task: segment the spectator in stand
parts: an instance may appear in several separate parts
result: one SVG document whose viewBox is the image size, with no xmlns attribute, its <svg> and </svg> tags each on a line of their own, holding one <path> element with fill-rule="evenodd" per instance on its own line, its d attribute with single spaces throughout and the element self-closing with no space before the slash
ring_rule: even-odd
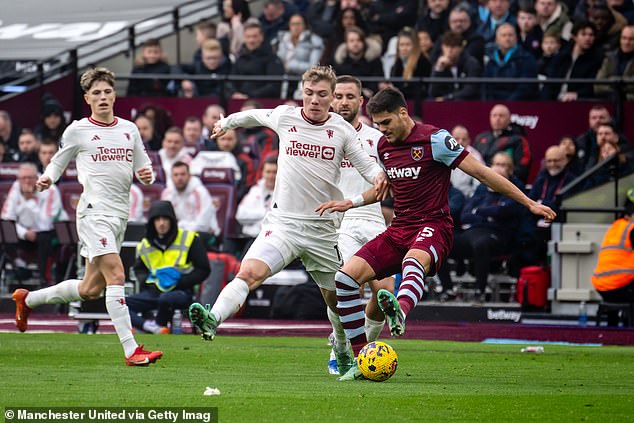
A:
<svg viewBox="0 0 634 423">
<path fill-rule="evenodd" d="M 381 47 L 379 43 L 371 38 L 366 38 L 365 33 L 358 27 L 347 28 L 345 35 L 345 42 L 337 48 L 335 55 L 335 63 L 334 67 L 335 71 L 338 75 L 351 75 L 361 78 L 365 76 L 384 77 L 381 59 Z M 364 93 L 368 98 L 377 89 L 378 85 L 376 82 L 368 82 L 364 84 Z"/>
<path fill-rule="evenodd" d="M 23 129 L 19 137 L 18 142 L 18 155 L 15 161 L 20 162 L 29 162 L 35 164 L 37 168 L 40 164 L 38 154 L 40 143 L 40 141 L 30 129 Z"/>
<path fill-rule="evenodd" d="M 557 0 L 535 0 L 534 8 L 535 7 L 538 24 L 544 34 L 548 33 L 559 34 L 561 38 L 566 41 L 570 40 L 572 24 L 569 19 L 568 12 L 568 8 L 564 3 Z"/>
<path fill-rule="evenodd" d="M 434 44 L 428 31 L 420 29 L 417 32 L 418 45 L 422 55 L 430 61 L 431 61 L 431 55 L 433 51 Z"/>
<path fill-rule="evenodd" d="M 483 72 L 480 63 L 474 58 L 466 52 L 464 39 L 460 34 L 449 31 L 443 35 L 441 43 L 441 54 L 436 61 L 433 67 L 432 77 L 454 78 L 454 83 L 432 83 L 430 86 L 430 96 L 437 101 L 454 100 L 478 100 L 481 96 L 479 84 L 460 83 L 461 78 L 481 77 Z"/>
<path fill-rule="evenodd" d="M 167 129 L 173 126 L 171 112 L 168 110 L 156 104 L 145 104 L 140 108 L 139 113 L 149 118 L 152 123 L 154 129 L 154 133 L 159 141 L 159 149 L 160 147 L 160 143 Z"/>
<path fill-rule="evenodd" d="M 527 180 L 532 157 L 529 143 L 525 136 L 523 128 L 511 123 L 511 113 L 507 106 L 501 104 L 497 104 L 491 109 L 489 118 L 491 130 L 476 135 L 474 147 L 481 155 L 487 165 L 491 165 L 495 154 L 502 151 L 510 154 L 513 160 L 514 175 L 523 183 Z"/>
<path fill-rule="evenodd" d="M 574 138 L 566 135 L 561 137 L 558 146 L 562 148 L 566 156 L 567 167 L 571 174 L 578 176 L 582 174 L 584 170 L 580 164 L 579 160 L 577 156 L 577 149 Z"/>
<path fill-rule="evenodd" d="M 455 33 L 462 35 L 465 45 L 464 50 L 479 62 L 482 67 L 485 53 L 485 45 L 483 37 L 477 32 L 475 27 L 472 23 L 471 15 L 470 14 L 471 10 L 466 3 L 461 3 L 452 9 L 449 15 L 449 30 Z M 442 53 L 441 48 L 442 38 L 439 38 L 436 42 L 431 57 L 434 62 Z"/>
<path fill-rule="evenodd" d="M 501 194 L 491 190 L 482 183 L 470 199 L 466 202 L 461 215 L 461 221 L 464 231 L 455 235 L 453 247 L 450 256 L 459 259 L 469 258 L 471 262 L 476 280 L 476 301 L 483 303 L 486 299 L 486 289 L 492 258 L 498 255 L 507 253 L 512 249 L 514 236 L 519 224 L 522 213 L 522 209 L 520 204 Z M 498 152 L 493 157 L 491 168 L 500 175 L 508 179 L 520 189 L 524 189 L 523 184 L 513 176 L 513 159 L 506 152 Z"/>
<path fill-rule="evenodd" d="M 513 29 L 516 23 L 516 18 L 510 11 L 510 0 L 487 0 L 486 7 L 489 12 L 487 18 L 481 22 L 477 30 L 479 34 L 483 37 L 485 44 L 497 42 L 497 31 L 500 26 L 506 23 L 510 24 Z"/>
<path fill-rule="evenodd" d="M 598 163 L 606 161 L 616 155 L 615 170 L 612 169 L 611 166 L 603 166 L 587 180 L 584 188 L 589 189 L 598 186 L 614 179 L 615 177 L 620 178 L 634 172 L 634 161 L 624 153 L 618 143 L 614 142 L 605 142 L 600 145 Z M 601 127 L 605 126 L 611 126 L 611 124 L 602 124 Z"/>
<path fill-rule="evenodd" d="M 279 32 L 289 30 L 288 24 L 291 16 L 300 13 L 298 9 L 292 2 L 280 0 L 265 0 L 263 4 L 262 14 L 260 15 L 259 20 L 262 30 L 265 44 L 270 45 L 272 41 L 277 37 Z"/>
<path fill-rule="evenodd" d="M 215 207 L 211 196 L 198 177 L 191 175 L 187 163 L 177 162 L 172 165 L 171 179 L 172 183 L 165 188 L 161 195 L 161 200 L 170 201 L 174 207 L 179 228 L 190 231 L 198 232 L 207 248 L 216 244 L 221 232 L 217 219 Z"/>
<path fill-rule="evenodd" d="M 607 231 L 603 239 L 599 253 L 598 262 L 591 280 L 594 287 L 605 301 L 622 303 L 623 302 L 634 303 L 634 188 L 630 188 L 626 194 L 623 217 L 616 220 Z M 618 326 L 618 315 L 610 314 L 608 318 L 608 326 Z"/>
<path fill-rule="evenodd" d="M 411 80 L 423 77 L 429 77 L 431 73 L 431 64 L 427 58 L 420 51 L 416 34 L 412 28 L 405 28 L 398 33 L 397 50 L 397 58 L 389 73 L 391 77 L 405 78 L 406 82 L 395 82 L 394 86 L 398 88 L 407 99 L 414 99 L 418 94 L 423 100 L 427 95 L 427 86 L 416 81 Z"/>
<path fill-rule="evenodd" d="M 162 143 L 162 147 L 158 152 L 165 175 L 171 175 L 171 169 L 174 163 L 181 162 L 188 164 L 192 161 L 192 156 L 184 148 L 185 143 L 182 130 L 177 127 L 170 127 L 165 134 Z"/>
<path fill-rule="evenodd" d="M 143 45 L 141 55 L 136 58 L 134 67 L 132 70 L 132 75 L 155 74 L 164 74 L 169 75 L 171 72 L 171 66 L 167 63 L 167 58 L 162 49 L 158 39 L 148 39 Z M 129 96 L 137 96 L 141 97 L 150 96 L 167 96 L 172 94 L 168 89 L 169 79 L 130 79 L 127 94 Z"/>
<path fill-rule="evenodd" d="M 634 25 L 628 25 L 622 29 L 619 42 L 619 48 L 614 51 L 607 54 L 602 63 L 602 65 L 596 76 L 597 79 L 610 79 L 623 77 L 626 78 L 634 78 Z M 598 84 L 594 84 L 594 94 L 616 100 L 621 92 L 615 92 L 616 85 Z M 634 101 L 634 84 L 628 84 L 622 89 L 628 101 Z"/>
<path fill-rule="evenodd" d="M 537 61 L 541 55 L 541 42 L 543 34 L 541 27 L 537 23 L 537 18 L 535 9 L 532 3 L 521 3 L 517 15 L 517 32 L 519 43 L 524 49 L 533 55 Z"/>
<path fill-rule="evenodd" d="M 514 26 L 508 22 L 497 27 L 495 48 L 485 58 L 484 76 L 488 78 L 502 79 L 507 78 L 537 78 L 537 64 L 535 58 L 517 43 L 517 37 Z M 491 100 L 520 101 L 529 100 L 536 98 L 537 84 L 511 82 L 502 84 L 490 83 L 484 85 L 483 94 L 484 99 Z"/>
<path fill-rule="evenodd" d="M 264 159 L 262 176 L 255 185 L 252 186 L 239 204 L 236 213 L 236 219 L 241 226 L 243 234 L 250 238 L 243 248 L 245 252 L 260 232 L 263 220 L 267 213 L 272 210 L 273 205 L 272 196 L 275 185 L 277 170 L 277 155 L 270 155 Z"/>
<path fill-rule="evenodd" d="M 145 223 L 144 210 L 144 195 L 142 191 L 137 184 L 133 183 L 130 188 L 130 206 L 129 213 L 128 222 L 133 223 Z"/>
<path fill-rule="evenodd" d="M 36 136 L 40 139 L 50 138 L 59 141 L 67 125 L 66 124 L 62 107 L 56 99 L 50 95 L 45 94 L 42 106 L 41 120 L 34 130 Z"/>
<path fill-rule="evenodd" d="M 10 153 L 18 149 L 18 139 L 21 132 L 21 128 L 20 128 L 12 122 L 11 116 L 8 112 L 4 110 L 0 110 L 0 142 L 4 143 L 7 148 L 7 152 Z"/>
<path fill-rule="evenodd" d="M 626 19 L 629 25 L 634 24 L 634 2 L 623 0 L 607 0 L 608 6 L 613 10 L 623 15 Z M 580 2 L 576 4 L 579 5 L 583 4 L 585 2 Z"/>
<path fill-rule="evenodd" d="M 595 44 L 604 54 L 614 50 L 619 47 L 619 39 L 622 29 L 627 25 L 627 21 L 623 15 L 608 7 L 604 0 L 598 0 L 593 2 L 593 6 L 587 10 L 587 20 L 593 23 L 597 28 Z"/>
<path fill-rule="evenodd" d="M 160 150 L 160 144 L 161 142 L 157 135 L 155 134 L 154 125 L 151 119 L 144 115 L 140 114 L 135 118 L 134 122 L 138 129 L 145 147 L 147 150 L 156 151 Z"/>
<path fill-rule="evenodd" d="M 44 138 L 41 143 L 38 150 L 38 158 L 39 166 L 38 170 L 41 174 L 49 163 L 50 163 L 51 159 L 58 149 L 58 144 L 55 140 L 48 138 Z"/>
<path fill-rule="evenodd" d="M 426 0 L 426 5 L 424 13 L 421 13 L 416 23 L 416 28 L 418 29 L 427 31 L 429 34 L 433 43 L 437 42 L 449 28 L 448 20 L 450 13 L 451 0 Z"/>
<path fill-rule="evenodd" d="M 217 104 L 212 104 L 207 107 L 202 117 L 203 128 L 202 132 L 202 136 L 204 140 L 203 149 L 212 151 L 217 149 L 215 140 L 209 138 L 209 136 L 212 132 L 214 125 L 221 117 L 221 115 L 225 115 L 225 111 L 223 107 Z"/>
<path fill-rule="evenodd" d="M 151 205 L 145 236 L 137 246 L 134 273 L 141 286 L 141 292 L 126 298 L 133 327 L 154 334 L 169 334 L 171 329 L 166 326 L 171 322 L 174 310 L 187 308 L 193 302 L 195 286 L 204 282 L 211 272 L 204 244 L 196 233 L 178 228 L 178 224 L 172 204 L 166 201 L 157 201 Z M 155 320 L 146 320 L 141 314 L 152 310 L 157 310 Z"/>
<path fill-rule="evenodd" d="M 364 11 L 368 28 L 368 34 L 378 37 L 381 43 L 384 52 L 387 47 L 388 42 L 391 38 L 397 36 L 403 27 L 413 27 L 416 23 L 416 17 L 418 13 L 418 1 L 406 0 L 377 0 L 368 3 Z M 450 0 L 442 0 L 447 2 Z"/>
<path fill-rule="evenodd" d="M 195 116 L 187 116 L 183 125 L 183 134 L 185 145 L 184 147 L 189 154 L 193 157 L 197 154 L 197 152 L 203 148 L 204 144 L 203 131 L 203 127 L 201 119 Z"/>
<path fill-rule="evenodd" d="M 202 65 L 202 46 L 205 41 L 211 39 L 217 39 L 217 26 L 215 22 L 210 21 L 202 21 L 196 24 L 194 28 L 195 34 L 195 40 L 198 47 L 195 51 L 192 58 L 192 62 L 190 66 L 183 66 L 183 68 L 187 73 L 191 72 L 189 68 L 200 68 Z M 230 54 L 226 50 L 225 55 Z"/>
<path fill-rule="evenodd" d="M 229 47 L 228 55 L 233 59 L 238 56 L 243 43 L 243 26 L 245 22 L 251 18 L 251 14 L 249 4 L 246 0 L 223 0 L 222 5 L 222 21 L 218 25 L 217 35 L 222 44 L 227 44 Z"/>
<path fill-rule="evenodd" d="M 565 150 L 557 144 L 546 149 L 544 160 L 544 166 L 537 175 L 528 194 L 529 198 L 548 206 L 557 213 L 559 212 L 556 196 L 560 190 L 574 180 L 578 175 L 574 174 L 567 165 L 567 159 Z M 524 237 L 525 242 L 522 246 L 522 254 L 525 264 L 542 264 L 546 262 L 547 244 L 551 237 L 550 223 L 525 213 L 520 227 L 526 226 L 525 230 L 520 229 L 520 238 Z"/>
<path fill-rule="evenodd" d="M 295 14 L 289 18 L 289 31 L 281 31 L 274 41 L 277 47 L 277 55 L 283 63 L 286 73 L 290 75 L 301 75 L 312 65 L 318 64 L 324 49 L 324 44 L 322 38 L 308 29 L 304 17 L 300 14 Z M 285 98 L 301 98 L 301 85 L 296 82 L 290 82 L 288 88 L 288 92 Z"/>
<path fill-rule="evenodd" d="M 553 61 L 547 78 L 595 78 L 603 60 L 603 55 L 595 46 L 596 28 L 593 23 L 586 21 L 575 24 L 572 29 L 571 43 L 563 47 L 560 53 Z M 590 99 L 594 97 L 593 85 L 581 83 L 565 83 L 563 84 L 545 84 L 541 96 L 544 100 L 557 100 L 565 102 L 581 99 Z"/>
<path fill-rule="evenodd" d="M 10 220 L 15 222 L 19 240 L 18 247 L 18 257 L 27 252 L 36 252 L 41 287 L 47 286 L 54 282 L 47 269 L 48 256 L 53 256 L 54 246 L 53 241 L 55 237 L 54 222 L 69 219 L 63 208 L 60 195 L 56 186 L 52 185 L 48 191 L 36 191 L 36 183 L 38 176 L 38 170 L 35 164 L 28 162 L 19 165 L 17 177 L 10 190 L 2 208 L 1 216 L 3 220 Z"/>
<path fill-rule="evenodd" d="M 345 33 L 350 28 L 357 27 L 366 32 L 367 26 L 358 8 L 343 8 L 343 6 L 336 22 L 334 30 L 323 40 L 326 40 L 324 51 L 321 59 L 321 63 L 331 65 L 335 64 L 335 55 L 337 48 L 345 42 Z"/>
<path fill-rule="evenodd" d="M 306 19 L 309 27 L 326 42 L 335 31 L 335 27 L 338 20 L 341 9 L 339 2 L 336 0 L 314 0 L 309 3 L 308 9 L 305 14 Z"/>
<path fill-rule="evenodd" d="M 217 137 L 218 151 L 231 154 L 235 158 L 239 171 L 235 172 L 236 190 L 236 196 L 238 203 L 244 196 L 250 187 L 256 183 L 256 170 L 253 160 L 247 154 L 243 153 L 239 143 L 237 134 L 235 130 L 228 130 L 224 135 Z"/>
<path fill-rule="evenodd" d="M 537 63 L 538 79 L 546 79 L 548 74 L 554 72 L 552 65 L 561 48 L 561 40 L 558 34 L 548 32 L 543 35 L 541 43 L 541 55 Z"/>
<path fill-rule="evenodd" d="M 481 182 L 457 168 L 451 173 L 451 185 L 461 192 L 465 199 L 470 199 Z M 476 159 L 483 164 L 485 164 L 484 160 L 481 155 L 471 144 L 471 139 L 468 129 L 462 125 L 457 125 L 450 131 L 455 140 L 461 145 Z"/>
<path fill-rule="evenodd" d="M 628 158 L 633 158 L 634 148 L 625 138 L 620 135 L 615 125 L 611 122 L 600 123 L 597 129 L 596 137 L 598 146 L 600 148 L 607 143 L 619 146 L 619 150 L 628 156 Z"/>
<path fill-rule="evenodd" d="M 282 63 L 279 59 L 273 52 L 269 43 L 265 43 L 264 35 L 261 25 L 256 22 L 250 21 L 244 24 L 244 43 L 236 60 L 233 67 L 232 74 L 244 76 L 262 76 L 271 75 L 280 76 L 284 74 L 284 68 Z M 267 81 L 242 81 L 240 82 L 234 82 L 230 88 L 232 99 L 263 98 L 279 98 L 281 86 L 279 82 Z M 274 2 L 279 0 L 270 0 Z"/>
<path fill-rule="evenodd" d="M 193 75 L 201 76 L 205 75 L 209 77 L 208 79 L 191 81 L 186 79 L 181 82 L 181 89 L 183 93 L 189 91 L 198 96 L 224 97 L 224 81 L 221 79 L 226 75 L 230 74 L 232 69 L 231 61 L 226 57 L 218 40 L 214 39 L 208 39 L 202 42 L 201 51 L 201 62 L 193 64 L 192 68 L 186 70 L 186 73 Z"/>
<path fill-rule="evenodd" d="M 252 156 L 251 151 L 245 151 L 244 146 L 253 146 L 249 150 L 258 150 L 260 158 L 265 158 L 271 155 L 277 155 L 279 144 L 279 139 L 276 133 L 268 127 L 252 127 L 250 128 L 237 128 L 238 133 L 245 152 Z M 247 100 L 242 106 L 241 111 L 263 108 L 261 104 L 254 100 Z M 264 161 L 260 161 L 259 167 L 256 176 L 256 180 L 260 179 L 262 175 Z"/>
</svg>

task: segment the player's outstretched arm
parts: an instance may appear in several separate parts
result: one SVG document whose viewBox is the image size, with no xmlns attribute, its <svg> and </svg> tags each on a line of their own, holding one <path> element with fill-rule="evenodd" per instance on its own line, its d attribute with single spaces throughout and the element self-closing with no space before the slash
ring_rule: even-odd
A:
<svg viewBox="0 0 634 423">
<path fill-rule="evenodd" d="M 47 189 L 52 185 L 52 181 L 50 177 L 46 175 L 42 175 L 38 180 L 36 183 L 36 189 L 40 192 L 41 192 Z"/>
<path fill-rule="evenodd" d="M 470 155 L 468 155 L 458 166 L 461 170 L 477 179 L 482 183 L 496 191 L 501 193 L 523 205 L 529 209 L 534 214 L 542 217 L 548 222 L 553 221 L 556 217 L 556 213 L 550 208 L 531 199 L 524 194 L 520 189 L 507 179 L 497 173 L 490 168 L 482 164 Z"/>
<path fill-rule="evenodd" d="M 319 212 L 320 217 L 325 212 L 344 212 L 352 208 L 359 207 L 377 202 L 379 199 L 376 189 L 373 187 L 367 191 L 352 198 L 353 199 L 336 200 L 330 201 L 322 204 L 314 211 Z"/>
</svg>

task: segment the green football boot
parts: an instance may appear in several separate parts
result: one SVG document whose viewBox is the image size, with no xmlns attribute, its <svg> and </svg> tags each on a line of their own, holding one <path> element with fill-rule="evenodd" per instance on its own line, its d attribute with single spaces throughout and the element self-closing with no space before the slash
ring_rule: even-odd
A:
<svg viewBox="0 0 634 423">
<path fill-rule="evenodd" d="M 356 360 L 354 360 L 353 364 L 348 371 L 344 373 L 342 372 L 343 375 L 336 380 L 341 381 L 350 381 L 361 380 L 365 379 L 365 378 L 359 369 Z"/>
<path fill-rule="evenodd" d="M 219 324 L 211 311 L 211 306 L 208 304 L 204 306 L 198 303 L 193 303 L 189 308 L 189 316 L 190 320 L 202 333 L 202 338 L 205 340 L 212 341 L 215 337 L 216 329 Z"/>
<path fill-rule="evenodd" d="M 378 305 L 386 316 L 391 335 L 394 336 L 402 336 L 405 332 L 405 317 L 395 296 L 387 290 L 382 289 L 378 291 L 377 296 Z"/>
<path fill-rule="evenodd" d="M 356 366 L 354 357 L 351 349 L 349 343 L 348 343 L 345 350 L 340 352 L 336 350 L 336 346 L 333 345 L 333 350 L 335 354 L 338 372 L 340 375 L 344 375 L 354 366 Z"/>
</svg>

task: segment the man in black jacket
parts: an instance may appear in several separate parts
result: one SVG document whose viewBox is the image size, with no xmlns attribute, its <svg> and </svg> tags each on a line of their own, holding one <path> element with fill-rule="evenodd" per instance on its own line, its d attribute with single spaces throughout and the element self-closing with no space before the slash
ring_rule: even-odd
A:
<svg viewBox="0 0 634 423">
<path fill-rule="evenodd" d="M 261 25 L 256 22 L 245 23 L 243 31 L 244 37 L 244 43 L 234 64 L 231 74 L 235 75 L 252 76 L 260 76 L 273 75 L 280 76 L 284 74 L 284 67 L 280 59 L 273 52 L 269 44 L 264 43 L 264 34 Z M 261 81 L 239 81 L 234 83 L 231 97 L 235 99 L 260 98 L 279 98 L 281 86 L 279 82 Z"/>
<path fill-rule="evenodd" d="M 140 293 L 127 297 L 126 301 L 129 309 L 133 326 L 149 333 L 169 333 L 168 324 L 171 320 L 174 310 L 187 308 L 193 302 L 194 286 L 201 283 L 210 275 L 210 267 L 205 248 L 197 233 L 179 229 L 172 204 L 167 201 L 156 201 L 150 208 L 145 238 L 137 245 L 137 258 L 134 268 L 135 275 L 142 286 Z M 142 314 L 157 308 L 156 320 L 145 320 Z"/>
</svg>

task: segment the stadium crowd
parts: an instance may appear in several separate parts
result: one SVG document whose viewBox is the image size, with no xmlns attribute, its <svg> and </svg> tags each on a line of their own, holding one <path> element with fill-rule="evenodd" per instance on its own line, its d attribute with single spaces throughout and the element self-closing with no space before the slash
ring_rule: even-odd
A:
<svg viewBox="0 0 634 423">
<path fill-rule="evenodd" d="M 488 84 L 462 83 L 464 77 L 548 79 L 634 77 L 634 3 L 626 0 L 495 0 L 453 2 L 449 0 L 265 0 L 261 16 L 253 17 L 245 0 L 224 0 L 220 22 L 205 21 L 195 25 L 197 49 L 189 64 L 171 64 L 157 39 L 145 41 L 132 71 L 132 75 L 165 74 L 165 79 L 130 79 L 126 95 L 144 97 L 151 103 L 151 96 L 207 97 L 245 100 L 241 110 L 263 108 L 258 99 L 280 99 L 280 103 L 301 99 L 301 88 L 294 81 L 263 83 L 258 81 L 233 80 L 230 84 L 219 79 L 171 79 L 169 75 L 300 76 L 309 66 L 319 63 L 332 65 L 338 75 L 379 78 L 381 81 L 364 83 L 364 95 L 370 98 L 379 89 L 391 85 L 401 90 L 408 99 L 419 97 L 431 100 L 547 100 L 548 101 L 607 100 L 618 94 L 610 84 Z M 233 129 L 215 140 L 208 135 L 225 111 L 215 100 L 199 116 L 189 116 L 180 127 L 172 121 L 171 112 L 153 104 L 139 110 L 134 119 L 158 176 L 154 187 L 134 185 L 131 192 L 131 221 L 144 222 L 151 202 L 161 199 L 173 202 L 179 228 L 198 231 L 209 250 L 223 250 L 240 257 L 259 226 L 246 212 L 270 209 L 270 167 L 275 166 L 278 136 L 268 128 Z M 563 137 L 558 144 L 550 145 L 544 157 L 534 157 L 525 129 L 511 121 L 511 110 L 501 103 L 492 106 L 489 117 L 490 131 L 470 135 L 469 129 L 460 124 L 453 128 L 452 135 L 479 160 L 493 168 L 533 198 L 556 209 L 555 195 L 569 182 L 602 161 L 617 156 L 621 174 L 634 171 L 634 149 L 630 141 L 619 132 L 607 107 L 596 105 L 588 113 L 588 131 L 573 137 Z M 485 265 L 470 270 L 476 275 L 480 299 L 484 299 L 490 257 L 514 250 L 512 268 L 545 263 L 548 225 L 536 220 L 515 203 L 489 191 L 477 181 L 456 170 L 452 176 L 451 203 L 457 238 L 452 253 L 459 273 L 464 260 Z M 41 173 L 56 150 L 66 124 L 63 108 L 55 99 L 47 95 L 41 102 L 40 121 L 35 128 L 18 128 L 7 111 L 0 111 L 0 160 L 9 171 L 1 172 L 2 219 L 14 219 L 16 206 L 34 210 L 49 207 L 44 200 L 33 202 L 18 178 L 18 163 L 33 163 Z M 30 232 L 42 231 L 49 243 L 53 220 L 74 215 L 73 200 L 77 192 L 67 187 L 78 184 L 68 171 L 59 185 L 63 211 L 44 224 L 35 218 L 32 227 L 19 221 L 21 239 L 32 242 L 44 236 L 35 237 Z M 611 179 L 609 168 L 595 173 L 578 189 L 587 189 Z M 448 300 L 456 297 L 446 265 L 440 274 L 445 295 L 441 297 Z M 449 77 L 450 82 L 419 83 L 417 77 Z M 529 180 L 530 163 L 543 163 L 535 180 Z M 42 285 L 54 282 L 49 271 L 41 270 Z M 634 99 L 634 83 L 624 91 L 628 100 Z M 243 208 L 235 224 L 236 213 L 243 201 L 253 210 Z"/>
</svg>

